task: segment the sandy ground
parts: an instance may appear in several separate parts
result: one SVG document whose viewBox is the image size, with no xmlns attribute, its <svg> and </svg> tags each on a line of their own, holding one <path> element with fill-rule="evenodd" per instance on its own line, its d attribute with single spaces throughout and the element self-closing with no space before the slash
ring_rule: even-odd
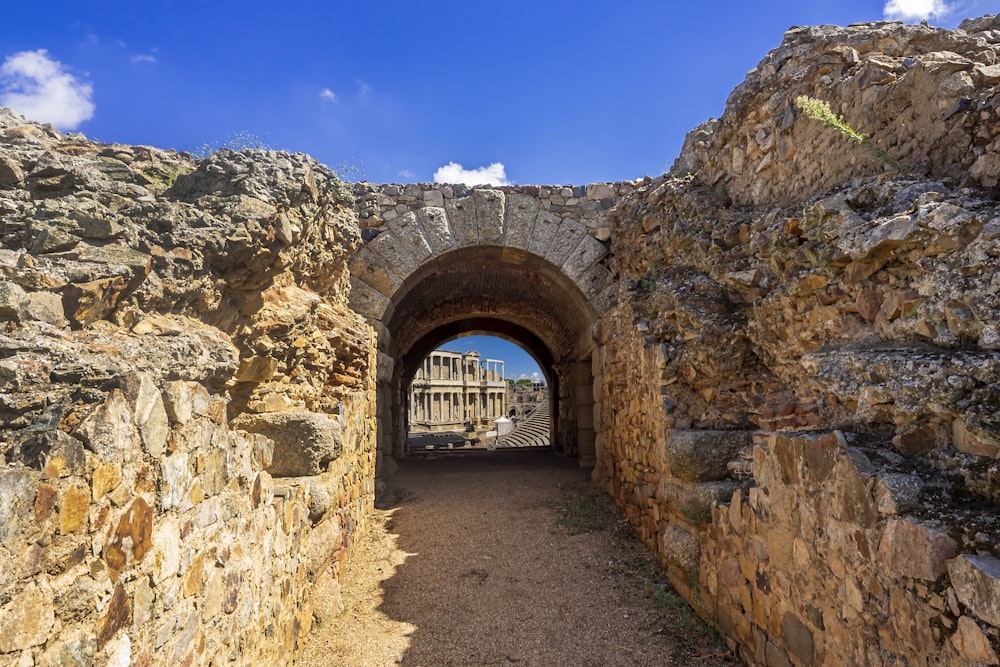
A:
<svg viewBox="0 0 1000 667">
<path fill-rule="evenodd" d="M 584 666 L 641 665 L 733 665 L 739 662 L 666 586 L 652 558 L 572 460 L 561 459 L 548 452 L 462 452 L 407 459 L 380 498 L 372 526 L 348 562 L 342 584 L 345 611 L 333 621 L 315 628 L 306 640 L 300 666 L 455 665 Z"/>
</svg>

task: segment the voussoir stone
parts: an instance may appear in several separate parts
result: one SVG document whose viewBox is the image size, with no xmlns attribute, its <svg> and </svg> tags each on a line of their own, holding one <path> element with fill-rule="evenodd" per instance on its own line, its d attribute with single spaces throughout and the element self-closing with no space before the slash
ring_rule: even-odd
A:
<svg viewBox="0 0 1000 667">
<path fill-rule="evenodd" d="M 266 471 L 275 477 L 316 475 L 325 471 L 328 464 L 340 456 L 343 450 L 343 438 L 339 422 L 324 414 L 309 412 L 279 412 L 244 415 L 234 420 L 233 427 L 262 435 L 274 441 L 275 445 L 272 460 Z"/>
</svg>

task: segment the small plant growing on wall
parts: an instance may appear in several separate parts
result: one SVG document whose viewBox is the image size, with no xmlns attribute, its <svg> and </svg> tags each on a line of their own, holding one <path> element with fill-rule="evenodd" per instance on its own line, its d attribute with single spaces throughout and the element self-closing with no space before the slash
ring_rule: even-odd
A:
<svg viewBox="0 0 1000 667">
<path fill-rule="evenodd" d="M 796 98 L 795 105 L 800 110 L 809 118 L 820 121 L 833 128 L 853 142 L 860 144 L 862 148 L 894 170 L 901 173 L 906 171 L 898 161 L 870 140 L 868 136 L 852 128 L 844 119 L 833 112 L 828 102 L 808 96 L 803 95 Z"/>
</svg>

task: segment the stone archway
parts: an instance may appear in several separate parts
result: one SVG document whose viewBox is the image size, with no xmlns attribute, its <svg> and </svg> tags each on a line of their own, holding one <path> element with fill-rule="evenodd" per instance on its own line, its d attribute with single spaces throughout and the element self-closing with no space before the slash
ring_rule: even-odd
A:
<svg viewBox="0 0 1000 667">
<path fill-rule="evenodd" d="M 380 186 L 359 183 L 355 193 L 365 241 L 351 262 L 351 307 L 366 316 L 378 332 L 379 365 L 378 378 L 379 460 L 400 455 L 405 449 L 407 426 L 406 385 L 423 357 L 441 343 L 464 333 L 494 333 L 521 344 L 541 363 L 549 378 L 554 447 L 579 458 L 581 466 L 593 466 L 596 450 L 593 357 L 596 351 L 593 332 L 613 296 L 613 277 L 607 267 L 606 219 L 619 198 L 616 186 L 602 184 L 583 188 L 474 188 L 434 185 Z"/>
</svg>

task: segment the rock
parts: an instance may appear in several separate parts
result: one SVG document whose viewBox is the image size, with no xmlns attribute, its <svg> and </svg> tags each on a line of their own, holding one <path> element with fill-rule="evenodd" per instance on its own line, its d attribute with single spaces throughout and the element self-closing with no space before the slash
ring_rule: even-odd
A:
<svg viewBox="0 0 1000 667">
<path fill-rule="evenodd" d="M 55 622 L 55 618 L 52 592 L 46 588 L 41 587 L 30 581 L 27 586 L 9 602 L 0 608 L 0 618 L 4 619 L 0 624 L 0 653 L 9 653 L 44 644 L 48 638 L 50 630 Z"/>
<path fill-rule="evenodd" d="M 879 566 L 892 577 L 897 578 L 910 577 L 933 582 L 945 572 L 947 562 L 957 554 L 958 544 L 948 535 L 920 524 L 903 519 L 890 519 L 886 524 L 878 550 L 877 559 Z"/>
<path fill-rule="evenodd" d="M 977 623 L 969 617 L 963 615 L 958 618 L 956 631 L 951 638 L 952 644 L 964 660 L 971 664 L 994 665 L 1000 664 L 1000 659 L 991 645 L 989 640 Z"/>
<path fill-rule="evenodd" d="M 342 433 L 339 422 L 323 414 L 308 412 L 279 412 L 250 415 L 243 415 L 233 421 L 233 427 L 266 436 L 275 443 L 272 461 L 267 470 L 272 476 L 307 476 L 320 474 L 325 471 L 328 464 L 339 457 L 343 451 Z"/>
<path fill-rule="evenodd" d="M 40 291 L 30 293 L 22 304 L 22 318 L 26 320 L 38 320 L 59 327 L 64 326 L 66 322 L 62 299 L 59 295 L 49 292 Z"/>
<path fill-rule="evenodd" d="M 147 453 L 154 457 L 158 457 L 164 452 L 169 432 L 169 422 L 163 398 L 149 373 L 140 372 L 131 374 L 123 381 L 123 391 L 132 409 L 135 424 L 138 430 Z M 192 400 L 179 407 L 175 402 L 174 408 L 186 414 L 186 410 L 193 410 L 196 401 Z"/>
<path fill-rule="evenodd" d="M 207 414 L 210 404 L 210 396 L 205 387 L 199 383 L 191 381 L 173 381 L 166 383 L 162 397 L 166 413 L 170 421 L 183 425 L 188 424 L 195 416 Z"/>
<path fill-rule="evenodd" d="M 951 581 L 960 602 L 976 617 L 994 626 L 1000 626 L 1000 560 L 990 555 L 963 554 L 948 562 L 947 566 Z"/>
<path fill-rule="evenodd" d="M 667 527 L 661 534 L 660 542 L 663 556 L 668 563 L 684 571 L 690 571 L 697 567 L 699 557 L 698 540 L 696 535 L 687 529 L 675 525 Z"/>
<path fill-rule="evenodd" d="M 74 432 L 75 436 L 81 439 L 89 450 L 94 452 L 108 462 L 120 464 L 135 454 L 141 442 L 139 434 L 134 424 L 132 413 L 121 391 L 116 388 L 104 403 L 100 406 L 80 424 Z"/>
<path fill-rule="evenodd" d="M 739 451 L 750 444 L 750 433 L 746 431 L 711 431 L 670 429 L 666 432 L 663 451 L 664 460 L 672 474 L 684 480 L 701 482 L 719 480 L 728 476 L 728 463 L 737 457 Z"/>
</svg>

